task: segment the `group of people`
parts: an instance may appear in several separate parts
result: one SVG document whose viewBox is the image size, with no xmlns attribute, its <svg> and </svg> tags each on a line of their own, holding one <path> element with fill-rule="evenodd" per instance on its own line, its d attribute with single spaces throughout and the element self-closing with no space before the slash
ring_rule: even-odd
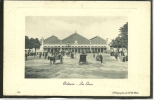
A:
<svg viewBox="0 0 154 100">
<path fill-rule="evenodd" d="M 96 56 L 96 60 L 97 59 L 102 63 L 103 62 L 103 58 L 102 54 L 98 52 Z M 81 53 L 83 55 L 87 55 L 87 53 L 84 49 Z M 93 58 L 95 58 L 95 53 L 93 53 Z"/>
<path fill-rule="evenodd" d="M 98 52 L 96 56 L 96 60 L 98 60 L 102 63 L 103 62 L 103 58 L 102 54 Z M 93 58 L 95 58 L 95 53 L 93 53 Z"/>
<path fill-rule="evenodd" d="M 128 59 L 127 53 L 126 55 L 125 53 L 121 51 L 121 52 L 116 51 L 116 52 L 113 53 L 115 54 L 111 54 L 115 56 L 115 59 L 118 59 L 116 60 L 121 59 L 123 61 L 127 61 Z M 126 60 L 126 58 L 127 58 L 127 59 Z"/>
<path fill-rule="evenodd" d="M 44 53 L 40 52 L 39 54 L 39 58 L 40 60 L 42 56 L 44 56 L 44 60 L 45 59 L 51 60 L 49 59 L 52 58 L 56 56 L 56 55 L 60 55 L 64 56 L 65 54 L 65 53 L 61 52 L 57 50 L 58 51 L 52 52 L 46 52 Z M 99 62 L 100 60 L 102 64 L 103 60 L 103 55 L 102 57 L 101 53 L 97 53 L 96 56 L 97 57 L 99 58 Z M 76 55 L 72 52 L 66 52 L 66 54 L 67 55 L 71 57 L 72 58 L 76 57 L 74 56 Z M 86 51 L 84 50 L 80 53 L 83 55 L 87 55 Z M 28 55 L 26 52 L 25 55 L 26 61 L 28 56 Z M 95 53 L 93 53 L 93 58 L 95 58 Z M 116 59 L 117 59 L 116 53 L 115 55 Z M 96 59 L 97 59 L 97 58 L 96 57 Z"/>
</svg>

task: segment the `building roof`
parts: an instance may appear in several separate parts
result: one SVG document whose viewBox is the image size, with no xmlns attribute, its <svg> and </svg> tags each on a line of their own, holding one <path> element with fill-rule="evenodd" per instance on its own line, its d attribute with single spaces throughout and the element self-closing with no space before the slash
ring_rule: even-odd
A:
<svg viewBox="0 0 154 100">
<path fill-rule="evenodd" d="M 62 40 L 62 43 L 65 44 L 69 42 L 71 44 L 77 43 L 80 44 L 90 44 L 90 40 L 89 40 L 86 38 L 82 36 L 77 33 L 75 33 Z"/>
<path fill-rule="evenodd" d="M 44 40 L 44 44 L 60 44 L 60 38 L 59 40 L 56 36 L 52 35 L 52 36 Z"/>
<path fill-rule="evenodd" d="M 72 34 L 64 39 L 62 40 L 58 39 L 57 37 L 53 35 L 50 37 L 44 40 L 44 44 L 58 44 L 62 43 L 63 44 L 67 44 L 69 42 L 71 44 L 90 44 L 90 40 L 91 41 L 91 44 L 106 44 L 106 40 L 105 40 L 102 38 L 98 36 L 96 36 L 89 40 L 89 39 L 86 38 L 75 32 L 76 33 Z M 42 42 L 42 39 L 39 41 Z"/>
<path fill-rule="evenodd" d="M 105 40 L 102 38 L 98 36 L 96 36 L 91 39 L 89 40 L 91 40 L 91 44 L 106 44 L 106 40 Z"/>
</svg>

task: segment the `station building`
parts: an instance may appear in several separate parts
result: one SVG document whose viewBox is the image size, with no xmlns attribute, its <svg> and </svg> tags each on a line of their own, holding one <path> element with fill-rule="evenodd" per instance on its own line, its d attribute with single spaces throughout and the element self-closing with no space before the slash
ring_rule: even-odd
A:
<svg viewBox="0 0 154 100">
<path fill-rule="evenodd" d="M 89 53 L 96 52 L 101 52 L 101 53 L 106 51 L 109 47 L 108 46 L 108 38 L 106 39 L 104 39 L 98 36 L 93 37 L 92 39 L 88 39 L 84 37 L 76 32 L 67 37 L 61 40 L 57 37 L 53 35 L 45 39 L 42 36 L 41 42 L 42 46 L 41 44 L 40 51 L 47 52 L 53 52 L 57 50 L 62 51 L 69 51 L 67 50 L 74 52 L 79 53 L 83 50 L 84 50 Z"/>
</svg>

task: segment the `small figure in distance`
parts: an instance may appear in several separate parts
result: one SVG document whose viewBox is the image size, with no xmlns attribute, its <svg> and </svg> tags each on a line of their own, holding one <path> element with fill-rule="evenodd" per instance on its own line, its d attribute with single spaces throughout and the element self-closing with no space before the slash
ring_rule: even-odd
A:
<svg viewBox="0 0 154 100">
<path fill-rule="evenodd" d="M 25 54 L 26 60 L 27 60 L 28 55 L 27 51 Z"/>
<path fill-rule="evenodd" d="M 45 52 L 45 59 L 46 59 L 48 52 Z"/>
<path fill-rule="evenodd" d="M 93 52 L 93 58 L 95 58 L 95 52 Z"/>
<path fill-rule="evenodd" d="M 116 60 L 118 56 L 118 52 L 116 50 L 115 54 L 115 58 Z"/>
<path fill-rule="evenodd" d="M 39 59 L 41 59 L 42 53 L 41 51 L 39 54 Z"/>
<path fill-rule="evenodd" d="M 100 60 L 102 64 L 103 61 L 103 57 L 100 53 Z"/>
</svg>

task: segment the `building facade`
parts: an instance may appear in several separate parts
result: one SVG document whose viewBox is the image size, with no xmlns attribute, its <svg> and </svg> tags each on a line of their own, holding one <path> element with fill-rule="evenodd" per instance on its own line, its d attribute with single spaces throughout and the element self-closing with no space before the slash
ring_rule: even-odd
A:
<svg viewBox="0 0 154 100">
<path fill-rule="evenodd" d="M 84 50 L 89 53 L 96 52 L 101 52 L 101 53 L 106 51 L 108 48 L 108 39 L 104 40 L 104 39 L 98 36 L 93 37 L 95 38 L 89 39 L 88 39 L 82 36 L 76 32 L 75 33 L 67 37 L 62 40 L 58 39 L 59 38 L 53 35 L 51 37 L 44 39 L 43 37 L 41 40 L 41 44 L 42 44 L 40 48 L 40 51 L 47 52 L 55 52 L 56 50 L 63 51 L 69 51 L 67 50 L 74 52 L 79 53 L 83 50 Z"/>
</svg>

